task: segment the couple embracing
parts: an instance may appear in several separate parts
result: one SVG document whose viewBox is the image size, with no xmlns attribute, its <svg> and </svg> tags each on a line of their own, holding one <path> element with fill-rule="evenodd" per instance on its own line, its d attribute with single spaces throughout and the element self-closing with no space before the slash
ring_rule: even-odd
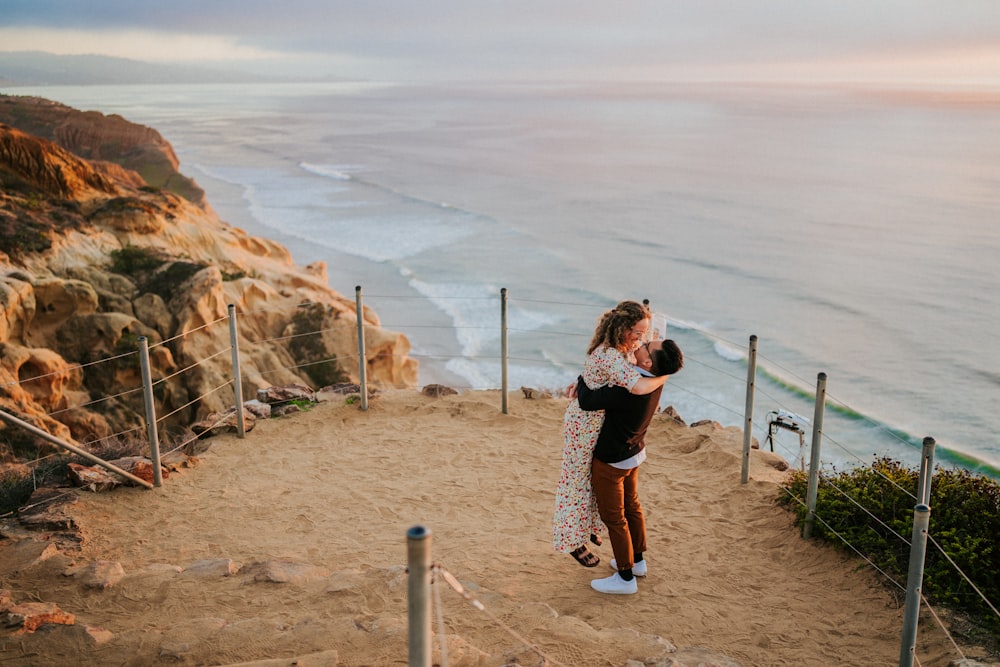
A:
<svg viewBox="0 0 1000 667">
<path fill-rule="evenodd" d="M 602 316 L 595 330 L 582 376 L 570 393 L 574 395 L 564 414 L 564 451 L 553 522 L 553 546 L 556 551 L 571 554 L 582 566 L 595 567 L 600 559 L 588 549 L 588 541 L 601 545 L 601 535 L 606 525 L 614 556 L 610 564 L 615 574 L 592 581 L 591 586 L 600 593 L 633 594 L 639 589 L 634 578 L 647 573 L 645 521 L 638 495 L 638 467 L 645 459 L 645 432 L 657 410 L 664 381 L 683 367 L 683 355 L 673 340 L 648 340 L 652 315 L 647 305 L 625 300 Z"/>
</svg>

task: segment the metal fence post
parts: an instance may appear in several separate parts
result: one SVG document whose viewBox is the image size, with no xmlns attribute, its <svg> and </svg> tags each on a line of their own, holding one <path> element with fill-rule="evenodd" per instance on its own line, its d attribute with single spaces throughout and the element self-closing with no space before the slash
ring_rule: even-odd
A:
<svg viewBox="0 0 1000 667">
<path fill-rule="evenodd" d="M 507 317 L 508 311 L 507 292 L 507 288 L 501 288 L 501 297 L 500 301 L 501 311 L 501 380 L 502 402 L 502 414 L 508 414 L 508 327 Z"/>
<path fill-rule="evenodd" d="M 919 504 L 930 505 L 931 483 L 933 475 L 933 460 L 934 450 L 936 443 L 934 438 L 926 436 L 923 440 L 921 464 L 918 483 L 917 496 L 917 501 Z"/>
<path fill-rule="evenodd" d="M 407 532 L 408 594 L 408 667 L 431 667 L 431 616 L 430 593 L 431 569 L 431 535 L 430 530 L 418 525 L 410 528 Z"/>
<path fill-rule="evenodd" d="M 749 477 L 749 464 L 752 434 L 755 382 L 757 347 L 757 336 L 751 335 L 749 341 L 745 412 L 742 459 L 741 480 L 742 485 L 748 483 Z"/>
<path fill-rule="evenodd" d="M 155 413 L 154 396 L 152 386 L 147 337 L 138 336 L 140 366 L 148 434 L 151 452 L 150 456 L 153 472 L 153 484 L 157 487 L 162 486 L 162 471 L 160 465 L 160 455 Z"/>
<path fill-rule="evenodd" d="M 929 522 L 930 507 L 925 504 L 917 504 L 914 509 L 914 516 L 907 584 L 907 588 L 899 663 L 899 667 L 909 667 L 913 664 L 919 609 L 921 600 L 922 582 Z"/>
<path fill-rule="evenodd" d="M 237 434 L 240 439 L 245 438 L 244 408 L 243 403 L 242 380 L 240 367 L 237 324 L 236 313 L 234 304 L 229 304 L 228 309 L 232 364 L 233 370 L 234 392 L 234 396 L 237 424 Z"/>
<path fill-rule="evenodd" d="M 818 480 L 820 461 L 821 440 L 825 403 L 826 374 L 822 372 L 817 375 L 817 384 L 814 413 L 811 453 L 806 502 L 807 511 L 803 529 L 803 537 L 807 539 L 811 537 L 812 531 L 815 521 L 815 514 L 818 490 Z"/>
<path fill-rule="evenodd" d="M 364 333 L 363 311 L 362 298 L 362 289 L 359 284 L 356 288 L 356 309 L 358 336 L 359 366 L 359 376 L 361 399 L 361 410 L 368 410 L 368 397 L 366 373 L 366 359 Z"/>
</svg>

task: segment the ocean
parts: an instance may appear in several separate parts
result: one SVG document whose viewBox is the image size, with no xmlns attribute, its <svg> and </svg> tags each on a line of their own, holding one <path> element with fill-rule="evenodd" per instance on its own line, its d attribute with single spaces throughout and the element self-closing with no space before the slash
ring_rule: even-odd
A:
<svg viewBox="0 0 1000 667">
<path fill-rule="evenodd" d="M 1000 478 L 1000 356 L 995 343 L 1000 309 L 1000 90 L 668 84 L 490 84 L 300 83 L 296 84 L 16 87 L 3 93 L 41 96 L 84 110 L 96 110 L 156 128 L 175 147 L 183 173 L 198 180 L 222 220 L 288 246 L 298 264 L 326 261 L 332 288 L 353 297 L 356 287 L 387 328 L 407 334 L 420 365 L 420 381 L 476 390 L 501 387 L 501 290 L 507 295 L 509 387 L 562 388 L 578 375 L 597 317 L 621 299 L 649 299 L 653 310 L 666 316 L 666 333 L 685 350 L 686 367 L 669 381 L 662 400 L 689 422 L 706 419 L 743 426 L 748 340 L 758 337 L 753 436 L 797 465 L 809 460 L 816 382 L 825 373 L 827 402 L 821 437 L 823 466 L 842 470 L 886 456 L 916 466 L 924 436 L 936 439 L 936 462 Z M 788 428 L 770 423 L 779 412 Z"/>
</svg>

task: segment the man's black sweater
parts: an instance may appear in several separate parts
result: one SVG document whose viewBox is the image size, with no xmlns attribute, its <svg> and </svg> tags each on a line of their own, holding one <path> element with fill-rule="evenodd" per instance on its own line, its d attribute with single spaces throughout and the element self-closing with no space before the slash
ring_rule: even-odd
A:
<svg viewBox="0 0 1000 667">
<path fill-rule="evenodd" d="M 577 388 L 577 397 L 581 408 L 585 410 L 605 410 L 605 420 L 597 440 L 593 457 L 607 464 L 618 463 L 638 454 L 645 446 L 645 436 L 648 426 L 657 410 L 662 389 L 661 387 L 646 395 L 633 395 L 623 386 L 605 386 L 590 390 L 580 377 Z"/>
</svg>

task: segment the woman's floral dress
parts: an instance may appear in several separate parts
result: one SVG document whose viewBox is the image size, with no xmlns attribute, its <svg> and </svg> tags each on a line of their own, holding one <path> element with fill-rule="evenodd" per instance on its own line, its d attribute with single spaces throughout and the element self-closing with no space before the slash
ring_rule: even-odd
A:
<svg viewBox="0 0 1000 667">
<path fill-rule="evenodd" d="M 556 501 L 553 522 L 553 547 L 556 552 L 568 553 L 587 543 L 590 535 L 604 533 L 604 526 L 599 516 L 591 482 L 591 466 L 594 448 L 604 419 L 604 411 L 584 411 L 575 398 L 570 401 L 564 414 L 564 444 L 561 473 L 556 492 Z M 633 365 L 634 357 L 629 359 L 618 349 L 602 346 L 594 350 L 585 362 L 583 378 L 588 387 L 593 388 L 609 384 L 631 388 L 641 376 Z"/>
</svg>

